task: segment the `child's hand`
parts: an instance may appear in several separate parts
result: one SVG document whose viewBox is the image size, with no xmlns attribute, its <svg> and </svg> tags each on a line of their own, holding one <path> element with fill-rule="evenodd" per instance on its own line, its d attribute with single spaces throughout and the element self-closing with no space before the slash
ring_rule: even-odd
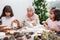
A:
<svg viewBox="0 0 60 40">
<path fill-rule="evenodd" d="M 13 22 L 17 28 L 19 27 L 20 27 L 20 22 L 16 19 L 11 22 L 11 26 L 13 26 Z M 17 27 L 17 26 L 18 26 L 18 27 Z"/>
<path fill-rule="evenodd" d="M 55 31 L 59 31 L 59 28 L 57 27 L 49 27 L 50 30 Z"/>
<path fill-rule="evenodd" d="M 46 21 L 44 21 L 43 24 L 47 29 L 48 25 Z"/>
<path fill-rule="evenodd" d="M 16 23 L 20 22 L 16 19 L 17 20 L 11 21 Z"/>
</svg>

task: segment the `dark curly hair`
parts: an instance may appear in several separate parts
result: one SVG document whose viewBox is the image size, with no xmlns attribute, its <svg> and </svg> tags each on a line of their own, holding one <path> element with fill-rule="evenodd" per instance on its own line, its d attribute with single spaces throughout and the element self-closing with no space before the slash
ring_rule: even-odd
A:
<svg viewBox="0 0 60 40">
<path fill-rule="evenodd" d="M 60 10 L 58 9 L 54 9 L 56 10 L 53 10 L 55 16 L 54 20 L 59 21 L 60 21 Z"/>
<path fill-rule="evenodd" d="M 5 12 L 10 12 L 12 14 L 10 15 L 11 17 L 14 16 L 11 6 L 7 5 L 3 8 L 3 9 L 1 17 L 7 16 L 5 14 Z"/>
</svg>

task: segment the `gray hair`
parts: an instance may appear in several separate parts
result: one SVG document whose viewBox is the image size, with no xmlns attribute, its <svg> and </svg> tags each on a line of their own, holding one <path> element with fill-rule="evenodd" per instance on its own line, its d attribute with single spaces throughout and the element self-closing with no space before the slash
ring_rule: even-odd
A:
<svg viewBox="0 0 60 40">
<path fill-rule="evenodd" d="M 26 9 L 32 9 L 35 14 L 35 10 L 33 6 L 30 6 Z"/>
</svg>

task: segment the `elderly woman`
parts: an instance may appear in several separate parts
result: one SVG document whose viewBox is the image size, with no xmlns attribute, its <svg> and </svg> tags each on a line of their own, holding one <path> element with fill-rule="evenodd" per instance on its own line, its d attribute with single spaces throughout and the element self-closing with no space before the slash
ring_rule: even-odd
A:
<svg viewBox="0 0 60 40">
<path fill-rule="evenodd" d="M 38 15 L 35 14 L 33 8 L 29 7 L 28 9 L 27 7 L 27 14 L 23 19 L 23 26 L 28 26 L 32 27 L 33 26 L 37 26 L 38 23 L 39 25 L 39 19 Z"/>
</svg>

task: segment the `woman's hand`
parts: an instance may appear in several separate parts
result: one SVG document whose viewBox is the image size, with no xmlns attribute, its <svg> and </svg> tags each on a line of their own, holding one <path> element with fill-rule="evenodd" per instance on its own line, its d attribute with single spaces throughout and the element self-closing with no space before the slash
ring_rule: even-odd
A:
<svg viewBox="0 0 60 40">
<path fill-rule="evenodd" d="M 36 26 L 36 23 L 34 22 L 31 24 L 34 26 Z"/>
</svg>

